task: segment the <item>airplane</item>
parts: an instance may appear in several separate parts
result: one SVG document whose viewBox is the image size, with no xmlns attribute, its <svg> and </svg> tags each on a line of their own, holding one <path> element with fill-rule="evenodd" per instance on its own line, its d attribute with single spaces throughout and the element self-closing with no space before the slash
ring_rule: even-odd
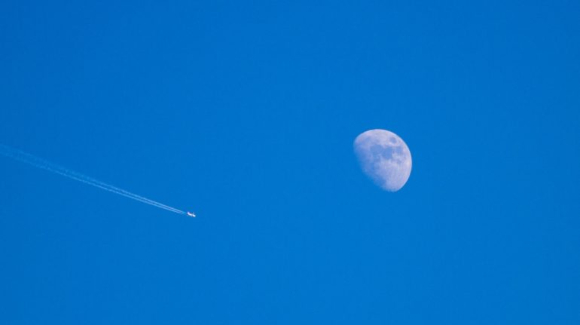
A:
<svg viewBox="0 0 580 325">
<path fill-rule="evenodd" d="M 195 214 L 191 212 L 187 212 L 187 215 L 192 217 L 196 217 L 196 215 Z"/>
</svg>

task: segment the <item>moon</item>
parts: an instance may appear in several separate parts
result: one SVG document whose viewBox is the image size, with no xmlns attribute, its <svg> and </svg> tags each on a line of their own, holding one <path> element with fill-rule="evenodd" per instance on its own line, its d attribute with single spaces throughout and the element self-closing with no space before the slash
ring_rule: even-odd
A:
<svg viewBox="0 0 580 325">
<path fill-rule="evenodd" d="M 399 136 L 392 132 L 380 129 L 372 129 L 364 132 L 357 136 L 354 142 L 354 150 L 363 171 L 366 175 L 374 181 L 376 185 L 389 192 L 395 192 L 401 189 L 406 183 L 409 178 L 412 167 L 412 160 L 410 151 L 407 145 Z"/>
</svg>

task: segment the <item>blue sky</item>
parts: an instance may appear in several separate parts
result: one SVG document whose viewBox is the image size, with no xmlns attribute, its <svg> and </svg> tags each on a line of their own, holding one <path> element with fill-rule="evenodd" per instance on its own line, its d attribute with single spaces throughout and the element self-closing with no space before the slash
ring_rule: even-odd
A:
<svg viewBox="0 0 580 325">
<path fill-rule="evenodd" d="M 121 197 L 0 157 L 0 322 L 4 324 L 160 324 L 580 324 L 580 190 L 580 91 L 580 6 L 577 1 L 395 2 L 230 2 L 222 1 L 161 3 L 136 1 L 90 3 L 10 1 L 0 3 L 0 142 L 18 148 L 163 203 L 198 213 L 198 219 L 186 218 Z M 357 134 L 372 128 L 389 129 L 403 138 L 413 154 L 413 171 L 407 185 L 397 193 L 383 192 L 362 174 L 351 145 Z"/>
</svg>

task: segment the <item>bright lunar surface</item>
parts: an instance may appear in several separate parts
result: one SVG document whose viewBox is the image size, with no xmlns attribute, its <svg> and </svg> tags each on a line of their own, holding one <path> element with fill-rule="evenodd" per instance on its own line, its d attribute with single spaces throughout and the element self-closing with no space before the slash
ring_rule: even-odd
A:
<svg viewBox="0 0 580 325">
<path fill-rule="evenodd" d="M 405 142 L 398 136 L 390 131 L 377 129 L 364 132 L 357 137 L 354 142 L 354 149 L 363 170 L 378 186 L 385 190 L 393 192 L 397 191 L 403 187 L 411 174 L 412 162 L 410 151 Z"/>
</svg>

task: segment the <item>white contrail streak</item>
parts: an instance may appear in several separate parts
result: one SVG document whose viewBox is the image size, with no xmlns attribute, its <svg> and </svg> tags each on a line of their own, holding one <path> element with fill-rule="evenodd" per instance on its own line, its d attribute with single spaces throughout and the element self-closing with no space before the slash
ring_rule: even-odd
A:
<svg viewBox="0 0 580 325">
<path fill-rule="evenodd" d="M 34 156 L 25 152 L 0 144 L 0 155 L 4 156 L 40 169 L 43 169 L 56 174 L 105 190 L 146 204 L 179 214 L 185 214 L 185 211 L 180 210 L 146 198 L 97 180 L 79 173 L 57 165 L 43 159 Z"/>
</svg>

